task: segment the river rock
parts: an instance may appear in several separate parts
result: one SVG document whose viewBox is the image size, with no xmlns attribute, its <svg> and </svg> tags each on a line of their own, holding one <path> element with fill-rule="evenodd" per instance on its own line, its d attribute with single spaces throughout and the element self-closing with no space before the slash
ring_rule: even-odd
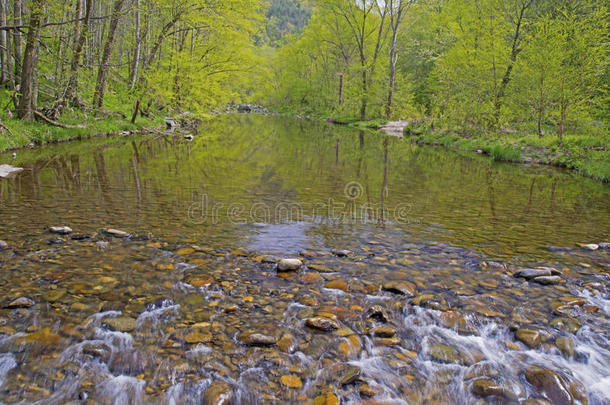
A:
<svg viewBox="0 0 610 405">
<path fill-rule="evenodd" d="M 7 164 L 3 164 L 1 165 L 0 166 L 0 178 L 10 178 L 12 177 L 18 173 L 24 170 L 23 168 L 17 167 L 12 166 Z"/>
<path fill-rule="evenodd" d="M 594 251 L 598 250 L 601 247 L 597 244 L 590 243 L 592 244 L 580 244 L 580 247 L 587 250 Z"/>
<path fill-rule="evenodd" d="M 436 344 L 431 346 L 430 347 L 428 353 L 434 360 L 445 363 L 461 363 L 461 358 L 457 350 L 449 346 L 441 344 Z"/>
<path fill-rule="evenodd" d="M 214 278 L 208 275 L 198 275 L 200 276 L 189 277 L 186 281 L 186 282 L 194 287 L 199 288 L 206 288 L 211 285 L 214 281 Z"/>
<path fill-rule="evenodd" d="M 389 338 L 393 337 L 396 333 L 396 329 L 389 327 L 377 327 L 369 330 L 369 334 L 378 337 L 385 338 Z"/>
<path fill-rule="evenodd" d="M 279 271 L 295 271 L 300 269 L 303 263 L 300 259 L 282 259 L 278 262 L 277 269 Z"/>
<path fill-rule="evenodd" d="M 557 276 L 541 276 L 533 278 L 533 281 L 543 285 L 550 285 L 559 284 L 564 281 L 561 277 Z"/>
<path fill-rule="evenodd" d="M 415 284 L 405 281 L 391 281 L 383 284 L 382 288 L 383 290 L 397 294 L 400 294 L 408 296 L 414 296 L 417 291 Z"/>
<path fill-rule="evenodd" d="M 279 340 L 273 336 L 255 332 L 246 332 L 242 334 L 238 338 L 241 343 L 246 345 L 257 346 L 270 346 L 276 344 Z"/>
<path fill-rule="evenodd" d="M 361 384 L 359 388 L 359 392 L 361 396 L 366 397 L 372 397 L 376 395 L 380 394 L 384 391 L 381 387 L 375 386 L 371 386 L 368 384 Z"/>
<path fill-rule="evenodd" d="M 485 377 L 495 377 L 499 375 L 499 372 L 493 363 L 485 361 L 486 362 L 480 362 L 473 365 L 469 367 L 466 371 L 464 375 L 464 380 L 468 380 L 476 378 Z"/>
<path fill-rule="evenodd" d="M 61 338 L 58 334 L 52 332 L 50 328 L 46 327 L 25 336 L 25 342 L 39 347 L 49 347 L 54 346 L 60 342 Z"/>
<path fill-rule="evenodd" d="M 311 403 L 311 405 L 340 405 L 340 401 L 339 400 L 335 394 L 331 392 L 329 392 L 324 394 L 316 396 L 314 399 Z"/>
<path fill-rule="evenodd" d="M 45 296 L 48 302 L 55 302 L 59 301 L 67 294 L 67 290 L 65 289 L 58 288 L 58 289 L 48 291 Z"/>
<path fill-rule="evenodd" d="M 297 348 L 298 347 L 298 343 L 294 336 L 290 334 L 286 333 L 281 338 L 277 343 L 278 348 L 283 352 L 286 353 L 290 354 L 294 352 Z"/>
<path fill-rule="evenodd" d="M 110 346 L 109 347 L 106 343 L 88 342 L 82 345 L 82 353 L 90 355 L 94 357 L 98 357 L 105 361 L 108 361 L 112 350 Z"/>
<path fill-rule="evenodd" d="M 574 356 L 574 343 L 572 339 L 569 337 L 565 336 L 563 337 L 558 337 L 555 341 L 555 343 L 558 348 L 565 358 L 570 358 Z"/>
<path fill-rule="evenodd" d="M 230 386 L 226 383 L 221 381 L 215 381 L 207 388 L 204 394 L 202 402 L 203 405 L 228 405 L 231 403 L 233 395 L 233 391 Z"/>
<path fill-rule="evenodd" d="M 482 378 L 476 380 L 472 383 L 471 390 L 474 394 L 482 397 L 493 396 L 502 396 L 504 391 L 503 387 L 492 380 L 486 378 Z"/>
<path fill-rule="evenodd" d="M 281 383 L 286 387 L 291 388 L 298 389 L 302 387 L 302 382 L 300 378 L 298 376 L 294 375 L 282 375 L 280 379 Z"/>
<path fill-rule="evenodd" d="M 109 229 L 104 229 L 103 232 L 108 235 L 111 236 L 119 238 L 124 238 L 128 236 L 129 235 L 128 233 L 121 230 L 114 229 L 112 228 L 107 228 Z"/>
<path fill-rule="evenodd" d="M 512 275 L 517 278 L 524 278 L 529 280 L 537 277 L 552 276 L 552 271 L 548 268 L 528 268 L 524 269 L 520 269 Z"/>
<path fill-rule="evenodd" d="M 610 242 L 602 242 L 598 243 L 598 245 L 600 249 L 610 249 Z"/>
<path fill-rule="evenodd" d="M 27 308 L 31 307 L 35 305 L 35 302 L 31 299 L 27 297 L 20 297 L 10 302 L 3 307 L 6 308 L 12 309 L 17 308 Z"/>
<path fill-rule="evenodd" d="M 337 256 L 340 257 L 347 257 L 351 252 L 352 251 L 346 250 L 332 250 L 332 253 Z"/>
<path fill-rule="evenodd" d="M 470 321 L 465 318 L 464 315 L 454 311 L 446 311 L 441 314 L 439 320 L 442 325 L 447 328 L 455 330 L 462 335 L 477 335 L 478 331 L 475 325 Z"/>
<path fill-rule="evenodd" d="M 361 370 L 359 367 L 351 366 L 346 369 L 343 373 L 340 379 L 340 386 L 343 386 L 348 385 L 354 382 L 359 378 L 361 374 Z"/>
<path fill-rule="evenodd" d="M 66 226 L 52 226 L 48 228 L 51 233 L 62 234 L 60 235 L 65 235 L 69 234 L 73 232 L 71 228 Z"/>
<path fill-rule="evenodd" d="M 200 330 L 194 329 L 184 336 L 184 341 L 190 344 L 194 344 L 209 343 L 213 338 L 212 333 Z"/>
<path fill-rule="evenodd" d="M 315 317 L 309 318 L 306 321 L 306 325 L 312 328 L 325 331 L 335 330 L 339 328 L 339 324 L 335 321 L 331 319 L 324 317 L 319 316 Z"/>
<path fill-rule="evenodd" d="M 550 325 L 558 329 L 560 329 L 573 334 L 576 334 L 582 325 L 580 321 L 572 318 L 568 318 L 560 317 L 561 318 L 556 318 L 551 321 Z"/>
<path fill-rule="evenodd" d="M 136 319 L 128 317 L 118 317 L 116 318 L 109 318 L 105 319 L 103 323 L 111 329 L 116 331 L 125 332 L 130 332 L 136 330 Z"/>
<path fill-rule="evenodd" d="M 385 323 L 389 322 L 389 317 L 386 311 L 382 306 L 378 305 L 374 305 L 368 309 L 368 317 L 377 321 Z"/>
<path fill-rule="evenodd" d="M 538 347 L 541 342 L 541 335 L 538 331 L 529 329 L 518 329 L 515 333 L 515 337 L 529 347 L 529 348 L 534 349 Z"/>
<path fill-rule="evenodd" d="M 526 370 L 525 375 L 526 378 L 529 383 L 536 388 L 541 395 L 555 405 L 569 405 L 573 404 L 573 397 L 569 390 L 569 386 L 563 378 L 557 373 L 551 370 L 537 366 L 531 366 Z"/>
<path fill-rule="evenodd" d="M 344 291 L 348 291 L 348 286 L 346 282 L 342 280 L 332 280 L 334 281 L 330 281 L 325 284 L 325 288 L 331 289 L 335 289 Z"/>
</svg>

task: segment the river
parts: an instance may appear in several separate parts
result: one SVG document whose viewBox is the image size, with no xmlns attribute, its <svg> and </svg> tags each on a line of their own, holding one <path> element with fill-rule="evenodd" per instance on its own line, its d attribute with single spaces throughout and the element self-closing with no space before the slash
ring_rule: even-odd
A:
<svg viewBox="0 0 610 405">
<path fill-rule="evenodd" d="M 610 187 L 557 168 L 496 163 L 487 157 L 413 145 L 405 140 L 309 120 L 236 114 L 223 116 L 203 125 L 190 141 L 177 134 L 92 139 L 0 155 L 0 162 L 25 168 L 13 178 L 0 180 L 0 239 L 7 243 L 0 252 L 0 403 L 82 404 L 329 404 L 610 403 L 610 233 Z M 69 232 L 50 232 L 49 227 L 70 227 Z"/>
</svg>

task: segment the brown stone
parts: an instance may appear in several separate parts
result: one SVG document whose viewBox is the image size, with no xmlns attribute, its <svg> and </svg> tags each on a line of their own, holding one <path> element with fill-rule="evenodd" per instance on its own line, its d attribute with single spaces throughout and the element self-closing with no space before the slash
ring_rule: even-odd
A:
<svg viewBox="0 0 610 405">
<path fill-rule="evenodd" d="M 294 375 L 283 375 L 280 380 L 283 385 L 289 388 L 291 388 L 298 389 L 302 387 L 302 382 L 300 378 L 298 376 Z"/>
<path fill-rule="evenodd" d="M 385 283 L 382 287 L 383 290 L 397 294 L 400 294 L 408 296 L 414 296 L 417 291 L 415 284 L 405 281 L 394 281 Z"/>
<path fill-rule="evenodd" d="M 310 318 L 306 320 L 306 325 L 312 328 L 325 331 L 335 330 L 339 328 L 339 324 L 334 320 L 325 317 L 317 316 L 316 317 Z"/>
<path fill-rule="evenodd" d="M 532 349 L 536 348 L 540 345 L 541 341 L 541 334 L 537 331 L 529 329 L 518 329 L 515 333 L 515 337 L 522 342 Z"/>
<path fill-rule="evenodd" d="M 474 394 L 482 397 L 493 396 L 499 396 L 503 395 L 503 388 L 497 383 L 490 379 L 482 378 L 483 379 L 478 379 L 473 382 L 471 389 Z"/>
<path fill-rule="evenodd" d="M 342 280 L 332 280 L 334 281 L 330 281 L 325 284 L 325 288 L 331 289 L 335 289 L 344 291 L 348 291 L 348 286 L 346 282 Z"/>
<path fill-rule="evenodd" d="M 202 401 L 203 405 L 228 405 L 232 402 L 233 392 L 231 388 L 227 383 L 220 381 L 214 381 L 206 390 Z"/>
<path fill-rule="evenodd" d="M 571 405 L 573 402 L 573 398 L 566 383 L 560 375 L 551 370 L 537 366 L 531 366 L 526 370 L 525 374 L 527 381 L 535 387 L 542 396 L 556 405 Z"/>
</svg>

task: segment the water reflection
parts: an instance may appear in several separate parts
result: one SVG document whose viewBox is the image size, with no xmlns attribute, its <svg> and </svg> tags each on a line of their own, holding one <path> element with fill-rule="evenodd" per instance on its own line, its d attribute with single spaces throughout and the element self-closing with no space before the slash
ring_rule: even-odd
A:
<svg viewBox="0 0 610 405">
<path fill-rule="evenodd" d="M 278 218 L 248 218 L 244 221 L 233 221 L 229 207 L 238 205 L 247 213 L 258 205 L 269 207 L 272 213 L 278 205 L 297 206 L 305 216 L 290 219 L 294 221 L 313 221 L 325 216 L 328 223 L 336 222 L 332 210 L 320 211 L 319 206 L 332 204 L 345 207 L 344 213 L 364 212 L 359 222 L 376 222 L 380 230 L 390 225 L 416 238 L 431 238 L 496 254 L 517 253 L 544 256 L 549 245 L 561 246 L 604 239 L 610 226 L 609 187 L 564 172 L 547 168 L 496 164 L 478 156 L 462 156 L 439 149 L 415 147 L 401 140 L 315 122 L 275 117 L 227 116 L 205 125 L 192 143 L 177 137 L 167 136 L 87 141 L 22 152 L 17 163 L 27 169 L 16 178 L 0 182 L 0 221 L 7 225 L 22 217 L 19 227 L 7 227 L 3 238 L 18 239 L 33 227 L 78 223 L 84 232 L 91 232 L 105 226 L 151 231 L 160 236 L 182 240 L 213 240 L 238 248 L 242 240 L 249 237 L 251 226 L 233 226 L 235 222 L 250 224 L 256 222 L 278 223 Z M 211 221 L 189 218 L 189 208 L 204 198 L 214 207 L 223 206 Z M 364 242 L 359 234 L 355 232 L 342 242 L 351 244 Z M 437 224 L 447 231 L 430 235 L 430 224 Z M 346 186 L 356 184 L 362 191 L 354 195 L 347 193 Z M 400 208 L 401 216 L 397 222 L 396 210 Z"/>
</svg>

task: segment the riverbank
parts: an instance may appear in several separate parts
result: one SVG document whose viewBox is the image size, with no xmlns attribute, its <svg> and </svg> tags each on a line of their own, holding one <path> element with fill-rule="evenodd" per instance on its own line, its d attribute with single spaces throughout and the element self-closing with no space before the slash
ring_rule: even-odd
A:
<svg viewBox="0 0 610 405">
<path fill-rule="evenodd" d="M 153 115 L 149 117 L 139 116 L 134 125 L 121 111 L 128 111 L 128 106 L 111 102 L 104 112 L 96 117 L 92 112 L 76 109 L 69 109 L 58 120 L 62 127 L 37 120 L 24 121 L 16 118 L 12 113 L 8 113 L 6 109 L 0 113 L 0 120 L 5 128 L 0 129 L 0 152 L 32 146 L 36 146 L 67 141 L 85 139 L 98 136 L 107 136 L 136 133 L 152 128 L 158 128 L 164 125 L 162 118 Z M 3 92 L 0 97 L 0 105 L 8 105 L 9 101 L 8 94 Z"/>
<path fill-rule="evenodd" d="M 556 135 L 548 135 L 542 138 L 535 135 L 526 135 L 518 133 L 503 133 L 500 138 L 496 135 L 487 133 L 477 134 L 471 133 L 467 135 L 445 130 L 432 130 L 428 125 L 419 123 L 409 125 L 403 122 L 390 122 L 380 119 L 364 121 L 354 118 L 324 118 L 329 122 L 354 128 L 379 130 L 389 135 L 398 136 L 393 126 L 388 132 L 387 127 L 397 123 L 396 128 L 404 128 L 404 138 L 411 142 L 433 146 L 442 146 L 453 150 L 473 152 L 490 156 L 493 160 L 502 162 L 549 165 L 573 170 L 584 176 L 606 183 L 610 183 L 610 135 L 604 132 L 602 127 L 589 134 L 571 134 L 565 135 L 562 143 Z"/>
<path fill-rule="evenodd" d="M 606 183 L 610 182 L 610 135 L 601 133 L 588 135 L 577 134 L 564 136 L 563 143 L 555 136 L 546 136 L 542 138 L 533 135 L 513 134 L 502 134 L 502 138 L 487 134 L 460 135 L 450 131 L 432 131 L 428 128 L 422 129 L 409 126 L 405 129 L 405 139 L 420 144 L 441 146 L 460 151 L 471 151 L 491 156 L 494 160 L 503 162 L 545 164 L 574 170 L 583 175 Z"/>
</svg>

